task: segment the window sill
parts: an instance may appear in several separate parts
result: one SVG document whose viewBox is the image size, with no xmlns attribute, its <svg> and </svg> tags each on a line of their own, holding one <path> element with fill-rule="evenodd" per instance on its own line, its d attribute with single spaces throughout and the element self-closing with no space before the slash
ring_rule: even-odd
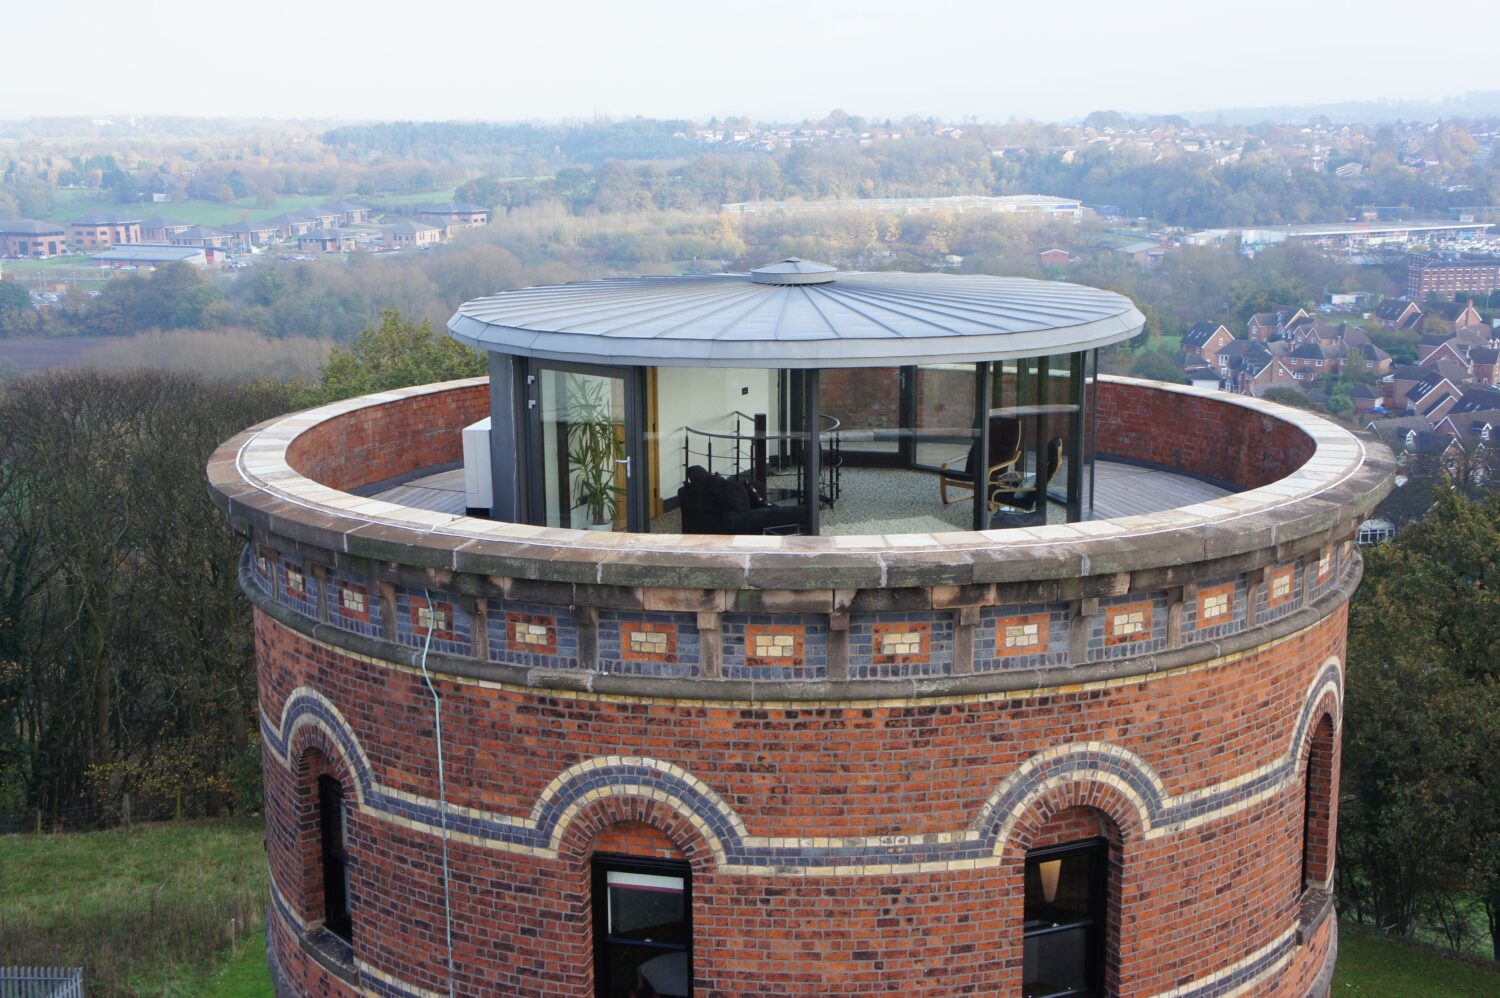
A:
<svg viewBox="0 0 1500 998">
<path fill-rule="evenodd" d="M 1299 902 L 1299 918 L 1297 932 L 1297 945 L 1306 945 L 1312 938 L 1323 921 L 1327 919 L 1333 910 L 1333 900 L 1331 892 L 1322 889 L 1310 888 L 1303 893 Z"/>
<path fill-rule="evenodd" d="M 352 986 L 358 987 L 359 979 L 351 944 L 336 936 L 321 926 L 299 936 L 299 946 L 305 953 L 331 975 Z"/>
</svg>

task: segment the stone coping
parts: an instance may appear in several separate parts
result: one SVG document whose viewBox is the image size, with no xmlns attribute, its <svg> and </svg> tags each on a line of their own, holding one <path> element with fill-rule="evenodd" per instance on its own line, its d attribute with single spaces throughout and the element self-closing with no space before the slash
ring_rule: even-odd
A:
<svg viewBox="0 0 1500 998">
<path fill-rule="evenodd" d="M 926 534 L 800 537 L 637 534 L 548 528 L 427 511 L 342 492 L 309 479 L 288 462 L 288 449 L 300 433 L 353 412 L 484 383 L 484 378 L 419 386 L 367 395 L 269 420 L 230 439 L 214 453 L 207 468 L 211 492 L 237 529 L 257 535 L 274 535 L 372 561 L 500 577 L 585 584 L 718 589 L 827 590 L 935 586 L 1034 581 L 1132 572 L 1232 557 L 1263 549 L 1290 550 L 1301 541 L 1349 535 L 1390 490 L 1395 464 L 1389 451 L 1367 434 L 1356 434 L 1316 414 L 1252 398 L 1185 386 L 1106 376 L 1108 381 L 1204 399 L 1293 425 L 1314 443 L 1314 454 L 1294 472 L 1266 485 L 1205 502 L 1145 515 L 1036 527 Z"/>
</svg>

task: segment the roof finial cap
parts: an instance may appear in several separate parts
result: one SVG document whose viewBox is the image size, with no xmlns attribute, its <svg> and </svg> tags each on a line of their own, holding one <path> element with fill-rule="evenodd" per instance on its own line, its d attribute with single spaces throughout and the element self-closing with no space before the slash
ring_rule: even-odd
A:
<svg viewBox="0 0 1500 998">
<path fill-rule="evenodd" d="M 796 257 L 790 257 L 780 262 L 764 266 L 751 271 L 751 280 L 755 283 L 773 285 L 797 285 L 830 283 L 834 281 L 838 269 L 829 265 L 812 261 L 804 261 Z"/>
</svg>

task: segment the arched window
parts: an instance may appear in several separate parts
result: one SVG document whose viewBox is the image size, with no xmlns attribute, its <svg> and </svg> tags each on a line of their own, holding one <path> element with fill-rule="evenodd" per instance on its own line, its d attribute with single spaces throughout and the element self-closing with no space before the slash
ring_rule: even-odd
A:
<svg viewBox="0 0 1500 998">
<path fill-rule="evenodd" d="M 1334 735 L 1332 719 L 1325 714 L 1314 729 L 1305 771 L 1301 890 L 1313 890 L 1328 890 L 1332 880 L 1334 824 Z"/>
<path fill-rule="evenodd" d="M 352 942 L 352 927 L 348 902 L 347 877 L 347 829 L 342 787 L 334 777 L 324 773 L 318 777 L 318 820 L 324 903 L 324 927 L 331 933 L 348 942 Z"/>
<path fill-rule="evenodd" d="M 1081 998 L 1105 994 L 1106 926 L 1108 914 L 1108 841 L 1102 837 L 1055 847 L 1031 850 L 1026 856 L 1024 872 L 1024 920 L 1023 995 L 1027 998 Z"/>
<path fill-rule="evenodd" d="M 691 874 L 687 862 L 600 854 L 593 859 L 593 923 L 596 993 L 601 998 L 637 998 L 641 996 L 690 996 L 692 992 Z"/>
</svg>

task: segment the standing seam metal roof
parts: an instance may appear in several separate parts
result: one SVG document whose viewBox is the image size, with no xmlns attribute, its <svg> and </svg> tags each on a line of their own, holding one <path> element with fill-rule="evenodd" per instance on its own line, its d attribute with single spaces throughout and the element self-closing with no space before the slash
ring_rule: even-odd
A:
<svg viewBox="0 0 1500 998">
<path fill-rule="evenodd" d="M 838 274 L 829 283 L 786 285 L 755 283 L 749 274 L 613 279 L 510 291 L 464 303 L 447 324 L 455 338 L 490 351 L 549 360 L 629 365 L 800 368 L 889 366 L 956 362 L 1069 353 L 1119 342 L 1139 332 L 1145 320 L 1124 295 L 1073 284 L 1010 277 L 875 272 Z"/>
</svg>

